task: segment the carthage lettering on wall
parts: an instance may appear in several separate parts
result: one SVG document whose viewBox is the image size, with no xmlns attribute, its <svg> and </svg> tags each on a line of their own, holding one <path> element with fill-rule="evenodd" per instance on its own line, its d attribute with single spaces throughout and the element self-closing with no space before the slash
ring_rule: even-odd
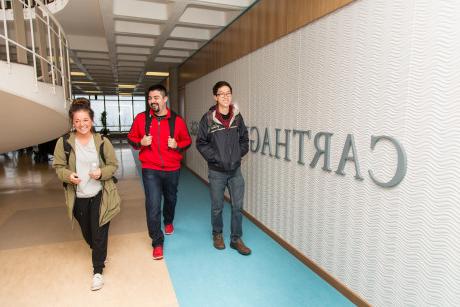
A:
<svg viewBox="0 0 460 307">
<path fill-rule="evenodd" d="M 297 163 L 301 165 L 305 165 L 305 157 L 304 153 L 305 141 L 305 136 L 310 141 L 312 136 L 311 130 L 296 130 L 284 129 L 284 137 L 281 129 L 275 128 L 275 133 L 274 148 L 272 145 L 272 140 L 268 128 L 265 128 L 262 136 L 258 127 L 248 127 L 250 136 L 250 148 L 251 152 L 256 153 L 260 151 L 260 154 L 281 159 L 280 151 L 284 148 L 284 161 L 291 161 L 291 139 L 297 139 L 298 158 Z M 397 164 L 395 172 L 392 178 L 388 181 L 379 180 L 372 169 L 368 169 L 368 175 L 373 182 L 379 186 L 387 188 L 394 187 L 401 183 L 405 176 L 407 171 L 407 158 L 406 153 L 401 143 L 391 136 L 381 135 L 378 136 L 372 135 L 370 139 L 370 148 L 373 152 L 377 150 L 376 145 L 381 141 L 385 140 L 391 143 L 397 155 Z M 309 164 L 310 168 L 315 168 L 322 157 L 323 163 L 322 169 L 329 172 L 332 171 L 331 167 L 330 156 L 331 140 L 333 133 L 327 132 L 319 132 L 314 135 L 313 144 L 316 150 L 314 156 Z M 355 178 L 358 180 L 364 180 L 360 168 L 359 159 L 353 134 L 348 134 L 342 150 L 342 153 L 335 173 L 345 177 L 344 169 L 347 162 L 353 162 L 355 170 Z M 274 149 L 274 154 L 271 150 Z"/>
</svg>

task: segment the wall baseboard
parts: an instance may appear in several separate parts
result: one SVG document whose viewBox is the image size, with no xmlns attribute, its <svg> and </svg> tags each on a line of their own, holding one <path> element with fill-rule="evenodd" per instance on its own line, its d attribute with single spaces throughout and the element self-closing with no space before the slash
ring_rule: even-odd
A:
<svg viewBox="0 0 460 307">
<path fill-rule="evenodd" d="M 324 280 L 332 286 L 343 295 L 349 299 L 353 303 L 358 306 L 372 306 L 366 302 L 363 298 L 354 292 L 341 282 L 313 261 L 304 255 L 294 247 L 287 242 L 282 238 L 271 230 L 249 213 L 243 210 L 243 214 L 252 222 L 263 231 L 295 257 L 318 275 Z M 182 165 L 185 167 L 200 180 L 207 185 L 210 183 L 204 179 L 191 169 L 185 165 Z M 230 199 L 225 195 L 226 202 L 230 202 Z"/>
</svg>

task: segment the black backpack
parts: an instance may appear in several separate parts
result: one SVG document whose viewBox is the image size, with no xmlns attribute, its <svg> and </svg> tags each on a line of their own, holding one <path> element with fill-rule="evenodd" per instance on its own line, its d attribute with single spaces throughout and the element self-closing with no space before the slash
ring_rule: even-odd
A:
<svg viewBox="0 0 460 307">
<path fill-rule="evenodd" d="M 176 113 L 171 110 L 170 111 L 170 118 L 168 119 L 170 132 L 170 137 L 173 138 L 174 138 L 175 127 L 175 123 L 177 115 Z M 150 113 L 150 110 L 146 110 L 145 113 L 146 120 L 145 121 L 145 135 L 149 135 L 150 133 L 150 126 L 153 118 Z"/>
<path fill-rule="evenodd" d="M 70 133 L 66 133 L 68 134 L 63 135 L 63 145 L 64 151 L 66 158 L 66 162 L 67 166 L 69 162 L 70 153 L 72 150 L 72 148 L 68 142 L 69 136 L 70 138 Z M 102 142 L 99 149 L 100 156 L 105 165 L 106 163 L 106 161 L 104 151 L 104 142 Z M 116 182 L 117 184 L 118 180 L 114 175 L 112 178 L 115 184 Z M 63 186 L 65 187 L 68 185 L 64 181 Z M 102 139 L 106 138 L 105 137 L 105 136 L 101 134 Z"/>
</svg>

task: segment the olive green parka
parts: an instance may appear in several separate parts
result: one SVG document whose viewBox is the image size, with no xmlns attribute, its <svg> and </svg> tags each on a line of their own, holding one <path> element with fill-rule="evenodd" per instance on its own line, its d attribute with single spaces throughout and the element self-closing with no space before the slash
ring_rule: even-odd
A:
<svg viewBox="0 0 460 307">
<path fill-rule="evenodd" d="M 100 209 L 99 225 L 102 226 L 111 220 L 114 216 L 120 212 L 120 208 L 121 200 L 115 184 L 113 180 L 113 176 L 118 167 L 118 163 L 113 145 L 107 138 L 103 138 L 98 132 L 93 134 L 96 149 L 98 154 L 101 172 L 100 180 L 102 184 L 102 195 Z M 54 152 L 54 156 L 53 167 L 56 171 L 58 177 L 62 182 L 66 183 L 65 189 L 65 197 L 67 208 L 68 217 L 72 222 L 74 220 L 73 213 L 74 204 L 76 196 L 76 186 L 70 182 L 70 174 L 76 172 L 75 139 L 75 134 L 71 132 L 67 141 L 70 145 L 72 149 L 69 156 L 69 161 L 67 166 L 66 157 L 63 144 L 64 140 L 63 137 L 58 139 Z M 104 142 L 103 150 L 104 152 L 105 162 L 101 159 L 100 150 L 102 142 Z"/>
</svg>

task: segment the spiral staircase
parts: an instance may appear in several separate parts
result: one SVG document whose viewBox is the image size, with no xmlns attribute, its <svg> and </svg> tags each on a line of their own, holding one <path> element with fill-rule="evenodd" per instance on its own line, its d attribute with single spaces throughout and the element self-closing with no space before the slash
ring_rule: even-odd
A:
<svg viewBox="0 0 460 307">
<path fill-rule="evenodd" d="M 68 0 L 43 1 L 39 0 L 0 0 L 0 153 L 6 152 L 42 143 L 56 138 L 68 130 L 67 110 L 71 94 L 69 53 L 68 44 L 65 33 L 58 21 L 54 18 L 53 13 L 65 7 Z"/>
</svg>

